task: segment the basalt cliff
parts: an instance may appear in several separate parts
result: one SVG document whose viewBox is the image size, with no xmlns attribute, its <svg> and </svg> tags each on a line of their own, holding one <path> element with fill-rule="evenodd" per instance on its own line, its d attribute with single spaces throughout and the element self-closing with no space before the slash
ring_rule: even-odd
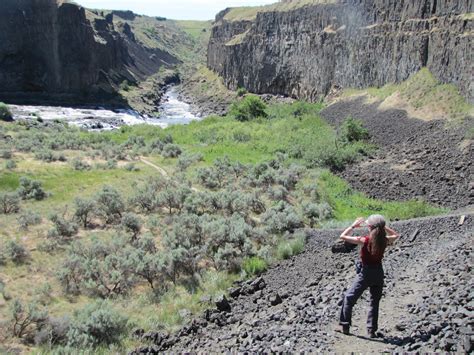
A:
<svg viewBox="0 0 474 355">
<path fill-rule="evenodd" d="M 109 12 L 91 11 L 75 4 L 56 0 L 1 0 L 0 6 L 0 100 L 11 102 L 17 101 L 62 103 L 103 102 L 120 99 L 117 94 L 120 84 L 126 80 L 131 83 L 138 82 L 159 71 L 162 66 L 168 67 L 180 62 L 177 57 L 164 50 L 147 46 L 137 40 L 128 20 L 136 15 L 130 12 Z"/>
<path fill-rule="evenodd" d="M 301 99 L 316 100 L 327 94 L 334 87 L 362 88 L 403 81 L 423 67 L 427 67 L 441 82 L 455 84 L 466 98 L 472 102 L 474 98 L 474 88 L 472 79 L 474 11 L 474 2 L 467 0 L 324 0 L 300 2 L 305 6 L 295 6 L 282 10 L 277 7 L 264 7 L 254 16 L 235 16 L 235 9 L 227 9 L 217 15 L 210 40 L 208 54 L 208 66 L 224 78 L 226 85 L 231 88 L 243 87 L 252 92 L 259 93 L 281 94 Z"/>
</svg>

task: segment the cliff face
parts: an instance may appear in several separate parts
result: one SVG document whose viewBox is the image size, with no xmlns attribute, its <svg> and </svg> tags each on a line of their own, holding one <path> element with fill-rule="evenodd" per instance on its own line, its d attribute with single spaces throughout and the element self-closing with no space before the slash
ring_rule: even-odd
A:
<svg viewBox="0 0 474 355">
<path fill-rule="evenodd" d="M 124 23 L 115 27 L 112 14 L 104 17 L 71 3 L 65 3 L 54 0 L 1 0 L 0 6 L 0 99 L 17 101 L 20 97 L 30 101 L 38 100 L 78 102 L 98 102 L 116 97 L 118 86 L 124 79 L 133 82 L 139 81 L 156 72 L 164 65 L 176 64 L 179 60 L 163 50 L 147 47 L 137 42 L 128 24 Z"/>
<path fill-rule="evenodd" d="M 241 86 L 255 93 L 281 94 L 308 100 L 316 100 L 328 93 L 332 86 L 361 88 L 402 81 L 426 65 L 441 82 L 455 84 L 466 98 L 473 102 L 472 66 L 473 22 L 474 1 L 469 0 L 337 0 L 307 6 L 287 11 L 265 11 L 258 13 L 254 20 L 225 19 L 229 10 L 219 13 L 212 32 L 208 53 L 208 66 L 222 76 L 229 87 L 233 89 Z"/>
</svg>

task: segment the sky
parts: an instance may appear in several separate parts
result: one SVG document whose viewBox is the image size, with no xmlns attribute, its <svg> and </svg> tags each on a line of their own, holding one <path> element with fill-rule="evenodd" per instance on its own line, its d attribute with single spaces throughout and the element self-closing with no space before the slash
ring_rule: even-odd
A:
<svg viewBox="0 0 474 355">
<path fill-rule="evenodd" d="M 217 13 L 227 7 L 246 6 L 253 6 L 269 4 L 277 2 L 279 0 L 73 0 L 77 3 L 87 8 L 100 9 L 131 10 L 136 13 L 152 16 L 161 16 L 171 19 L 194 20 L 209 20 L 213 19 Z"/>
</svg>

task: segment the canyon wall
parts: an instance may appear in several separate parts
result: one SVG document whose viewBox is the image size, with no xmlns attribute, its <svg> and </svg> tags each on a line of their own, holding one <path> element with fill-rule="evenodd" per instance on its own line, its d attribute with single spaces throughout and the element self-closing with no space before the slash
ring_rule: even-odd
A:
<svg viewBox="0 0 474 355">
<path fill-rule="evenodd" d="M 334 0 L 283 11 L 261 11 L 252 19 L 227 18 L 228 9 L 218 14 L 213 28 L 208 51 L 208 66 L 224 78 L 226 85 L 233 89 L 243 87 L 252 92 L 278 94 L 309 100 L 318 100 L 329 92 L 332 87 L 362 88 L 403 81 L 425 65 L 441 82 L 455 84 L 469 101 L 473 102 L 473 56 L 474 2 L 470 0 Z"/>
<path fill-rule="evenodd" d="M 87 10 L 75 4 L 53 0 L 1 0 L 0 5 L 0 100 L 11 102 L 19 101 L 34 102 L 99 102 L 116 99 L 119 85 L 125 80 L 137 82 L 156 72 L 164 65 L 176 64 L 179 60 L 165 51 L 155 48 L 149 48 L 137 42 L 133 33 L 126 22 L 114 26 L 113 13 L 104 17 L 100 13 Z"/>
</svg>

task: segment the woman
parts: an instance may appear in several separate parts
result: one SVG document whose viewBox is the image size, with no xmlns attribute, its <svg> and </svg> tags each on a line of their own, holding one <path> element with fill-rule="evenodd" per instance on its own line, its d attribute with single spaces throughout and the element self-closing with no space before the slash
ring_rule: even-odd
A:
<svg viewBox="0 0 474 355">
<path fill-rule="evenodd" d="M 340 323 L 344 334 L 349 334 L 351 323 L 352 309 L 355 304 L 364 291 L 369 288 L 371 296 L 370 307 L 367 322 L 368 333 L 371 338 L 375 338 L 377 329 L 378 321 L 379 304 L 382 294 L 384 275 L 382 264 L 383 256 L 387 245 L 391 244 L 399 238 L 399 234 L 387 226 L 384 217 L 380 215 L 371 215 L 365 222 L 369 232 L 368 236 L 360 237 L 351 236 L 353 229 L 361 227 L 364 223 L 364 218 L 359 218 L 339 236 L 345 242 L 362 246 L 360 253 L 361 259 L 361 266 L 355 281 L 351 288 L 346 292 L 341 309 L 340 318 Z"/>
</svg>

